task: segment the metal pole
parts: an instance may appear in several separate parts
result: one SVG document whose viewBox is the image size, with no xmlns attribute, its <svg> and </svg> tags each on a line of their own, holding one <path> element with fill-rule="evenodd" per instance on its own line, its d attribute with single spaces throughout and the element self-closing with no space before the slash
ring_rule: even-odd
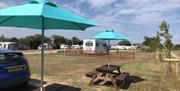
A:
<svg viewBox="0 0 180 91">
<path fill-rule="evenodd" d="M 44 29 L 45 31 L 44 22 L 44 17 L 42 15 L 42 33 L 41 46 L 42 46 L 41 49 L 41 86 L 40 91 L 45 91 L 45 89 L 43 88 L 44 74 Z"/>
<path fill-rule="evenodd" d="M 108 52 L 108 68 L 110 65 L 110 40 L 108 40 L 108 50 L 107 48 Z"/>
</svg>

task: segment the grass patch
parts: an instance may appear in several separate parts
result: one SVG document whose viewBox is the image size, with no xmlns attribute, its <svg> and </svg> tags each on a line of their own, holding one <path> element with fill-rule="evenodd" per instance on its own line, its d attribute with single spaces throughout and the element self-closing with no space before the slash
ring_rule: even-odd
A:
<svg viewBox="0 0 180 91">
<path fill-rule="evenodd" d="M 64 84 L 81 88 L 82 90 L 80 91 L 115 91 L 114 88 L 110 87 L 102 86 L 88 86 L 88 83 L 90 79 L 86 77 L 85 76 L 84 74 L 90 71 L 94 70 L 94 68 L 107 64 L 107 58 L 105 57 L 95 57 L 75 56 L 64 56 L 57 54 L 46 54 L 45 57 L 45 80 L 49 83 L 57 83 Z M 166 77 L 163 75 L 163 71 L 161 67 L 160 63 L 155 63 L 155 61 L 148 59 L 152 59 L 152 56 L 147 55 L 145 56 L 141 54 L 144 57 L 139 57 L 133 60 L 131 59 L 127 59 L 111 58 L 111 64 L 119 65 L 121 66 L 121 70 L 124 71 L 129 72 L 131 76 L 138 77 L 139 79 L 143 79 L 143 81 L 135 82 L 135 80 L 134 79 L 134 83 L 131 83 L 127 90 L 121 89 L 121 91 L 180 91 L 180 79 L 175 77 Z M 26 55 L 27 59 L 28 59 L 31 70 L 32 76 L 32 78 L 39 79 L 40 75 L 40 55 Z"/>
</svg>

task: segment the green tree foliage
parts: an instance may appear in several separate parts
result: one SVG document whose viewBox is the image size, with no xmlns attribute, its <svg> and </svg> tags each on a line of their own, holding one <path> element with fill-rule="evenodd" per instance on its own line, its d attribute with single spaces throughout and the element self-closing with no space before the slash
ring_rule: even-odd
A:
<svg viewBox="0 0 180 91">
<path fill-rule="evenodd" d="M 171 56 L 170 53 L 172 50 L 173 45 L 172 42 L 172 37 L 169 32 L 169 24 L 165 21 L 163 19 L 163 21 L 160 25 L 159 27 L 160 29 L 158 33 L 163 39 L 164 41 L 163 46 L 163 50 L 168 58 L 169 57 Z"/>
<path fill-rule="evenodd" d="M 30 36 L 25 36 L 27 37 L 18 39 L 14 37 L 10 38 L 7 38 L 2 35 L 1 37 L 0 35 L 0 43 L 1 41 L 4 42 L 16 42 L 21 45 L 25 45 L 29 47 L 27 48 L 33 49 L 37 49 L 40 44 L 41 46 L 41 40 L 42 36 L 38 34 L 37 34 Z M 44 43 L 53 43 L 53 47 L 56 49 L 59 49 L 61 44 L 72 45 L 72 44 L 77 45 L 82 45 L 83 43 L 83 41 L 76 37 L 71 38 L 73 39 L 68 39 L 62 36 L 58 35 L 54 35 L 50 38 L 46 37 L 44 37 Z"/>
<path fill-rule="evenodd" d="M 76 37 L 72 37 L 71 41 L 72 43 L 72 45 L 82 45 L 83 43 L 81 39 L 80 41 L 80 39 Z"/>
<path fill-rule="evenodd" d="M 160 45 L 160 40 L 159 36 L 151 37 L 149 37 L 145 36 L 144 38 L 145 40 L 142 44 L 141 49 L 144 51 L 151 52 L 155 52 L 158 47 L 160 48 L 161 44 Z"/>
<path fill-rule="evenodd" d="M 40 44 L 41 46 L 41 40 L 42 36 L 38 34 L 35 35 L 31 36 L 29 36 L 25 37 L 25 38 L 24 42 L 30 46 L 30 49 L 37 49 Z M 50 41 L 50 39 L 46 37 L 44 37 L 44 41 L 45 43 Z"/>
<path fill-rule="evenodd" d="M 6 39 L 6 41 L 13 42 L 19 42 L 19 40 L 15 37 L 10 38 Z"/>
<path fill-rule="evenodd" d="M 161 41 L 160 37 L 158 33 L 159 32 L 156 32 L 155 43 L 156 43 L 155 48 L 156 53 L 157 52 L 161 52 L 162 50 L 163 45 L 160 43 Z"/>
<path fill-rule="evenodd" d="M 68 44 L 69 39 L 65 38 L 63 36 L 55 35 L 54 35 L 52 36 L 53 40 L 54 46 L 55 49 L 59 49 L 61 44 Z"/>
<path fill-rule="evenodd" d="M 129 41 L 125 40 L 121 41 L 117 44 L 120 45 L 131 46 L 131 43 Z"/>
<path fill-rule="evenodd" d="M 177 45 L 173 45 L 173 50 L 180 50 L 180 44 L 175 44 Z"/>
<path fill-rule="evenodd" d="M 4 36 L 5 35 L 1 35 L 0 38 L 0 42 L 3 42 L 7 40 Z"/>
</svg>

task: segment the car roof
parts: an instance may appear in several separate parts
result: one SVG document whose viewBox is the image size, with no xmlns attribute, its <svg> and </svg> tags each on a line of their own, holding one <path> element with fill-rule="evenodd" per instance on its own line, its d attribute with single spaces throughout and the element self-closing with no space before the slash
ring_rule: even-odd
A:
<svg viewBox="0 0 180 91">
<path fill-rule="evenodd" d="M 18 53 L 22 54 L 23 53 L 11 50 L 4 49 L 0 49 L 0 54 L 7 53 Z"/>
</svg>

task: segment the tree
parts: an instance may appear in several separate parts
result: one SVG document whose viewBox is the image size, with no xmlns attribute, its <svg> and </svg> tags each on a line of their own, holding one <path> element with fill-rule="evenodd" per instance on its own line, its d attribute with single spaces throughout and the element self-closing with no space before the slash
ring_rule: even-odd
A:
<svg viewBox="0 0 180 91">
<path fill-rule="evenodd" d="M 159 36 L 151 37 L 149 37 L 145 36 L 144 38 L 145 40 L 142 44 L 142 45 L 141 49 L 145 51 L 154 52 L 158 49 L 156 48 L 160 48 L 161 44 L 160 45 L 160 40 Z"/>
<path fill-rule="evenodd" d="M 19 40 L 15 37 L 11 37 L 13 38 L 9 38 L 5 41 L 12 42 L 18 42 Z"/>
<path fill-rule="evenodd" d="M 163 46 L 160 42 L 161 40 L 159 35 L 157 31 L 156 33 L 156 38 L 155 36 L 156 40 L 155 38 L 155 45 L 156 43 L 155 48 L 156 53 L 157 52 L 161 52 L 162 50 L 162 46 Z"/>
<path fill-rule="evenodd" d="M 125 40 L 121 41 L 117 44 L 119 45 L 122 45 L 131 46 L 131 43 L 129 41 Z"/>
<path fill-rule="evenodd" d="M 71 41 L 72 43 L 72 45 L 82 45 L 82 41 L 78 38 L 76 37 L 72 37 Z"/>
<path fill-rule="evenodd" d="M 53 35 L 52 37 L 53 39 L 54 47 L 55 49 L 59 49 L 61 44 L 67 44 L 68 43 L 68 39 L 67 39 L 62 36 L 57 35 Z"/>
<path fill-rule="evenodd" d="M 173 50 L 180 50 L 180 44 L 175 44 L 177 45 L 173 45 Z"/>
<path fill-rule="evenodd" d="M 172 37 L 169 32 L 169 24 L 165 21 L 163 19 L 163 21 L 160 25 L 159 27 L 160 29 L 158 33 L 159 35 L 160 36 L 164 39 L 163 48 L 162 52 L 163 51 L 164 51 L 167 57 L 170 58 L 171 56 L 170 51 L 171 53 L 173 45 L 172 42 Z"/>
<path fill-rule="evenodd" d="M 2 36 L 1 34 L 0 38 L 0 42 L 2 42 L 6 41 L 6 39 L 3 34 Z"/>
<path fill-rule="evenodd" d="M 30 49 L 37 49 L 38 46 L 41 45 L 41 41 L 42 35 L 36 34 L 32 36 L 29 36 L 25 37 L 25 41 L 30 47 Z M 45 37 L 44 38 L 44 42 L 48 42 L 51 40 L 49 38 Z"/>
</svg>

